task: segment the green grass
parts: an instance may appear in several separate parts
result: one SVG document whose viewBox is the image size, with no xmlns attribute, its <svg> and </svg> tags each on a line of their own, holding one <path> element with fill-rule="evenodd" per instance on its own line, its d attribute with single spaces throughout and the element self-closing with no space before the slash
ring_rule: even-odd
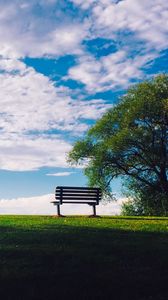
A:
<svg viewBox="0 0 168 300">
<path fill-rule="evenodd" d="M 0 216 L 0 299 L 30 299 L 112 299 L 116 300 L 120 299 L 141 300 L 147 299 L 162 300 L 168 300 L 168 218 L 147 218 L 105 217 L 99 218 L 77 217 L 56 218 L 40 216 Z"/>
</svg>

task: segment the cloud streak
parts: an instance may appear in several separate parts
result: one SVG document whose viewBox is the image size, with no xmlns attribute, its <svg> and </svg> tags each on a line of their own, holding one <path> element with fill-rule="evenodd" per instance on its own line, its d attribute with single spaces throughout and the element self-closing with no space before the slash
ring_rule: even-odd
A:
<svg viewBox="0 0 168 300">
<path fill-rule="evenodd" d="M 76 173 L 74 172 L 58 172 L 56 173 L 49 173 L 45 175 L 48 176 L 61 177 L 67 176 L 71 176 L 69 175 Z"/>
</svg>

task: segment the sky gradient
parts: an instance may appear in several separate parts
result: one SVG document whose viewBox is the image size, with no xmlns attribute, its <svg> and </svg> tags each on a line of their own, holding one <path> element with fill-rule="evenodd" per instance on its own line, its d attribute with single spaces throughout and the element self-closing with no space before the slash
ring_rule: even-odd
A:
<svg viewBox="0 0 168 300">
<path fill-rule="evenodd" d="M 125 0 L 121 1 L 105 0 L 28 0 L 0 1 L 0 124 L 0 213 L 7 212 L 12 199 L 19 204 L 21 200 L 33 203 L 31 199 L 49 199 L 54 190 L 56 185 L 87 185 L 87 179 L 80 168 L 70 168 L 66 161 L 67 154 L 76 140 L 82 137 L 90 126 L 110 107 L 119 101 L 119 97 L 126 92 L 127 88 L 133 84 L 152 77 L 159 73 L 168 71 L 168 2 L 164 0 Z M 120 180 L 112 182 L 112 188 L 117 197 L 121 199 L 121 184 Z M 23 209 L 17 208 L 19 213 L 26 213 L 26 207 L 20 204 Z"/>
</svg>

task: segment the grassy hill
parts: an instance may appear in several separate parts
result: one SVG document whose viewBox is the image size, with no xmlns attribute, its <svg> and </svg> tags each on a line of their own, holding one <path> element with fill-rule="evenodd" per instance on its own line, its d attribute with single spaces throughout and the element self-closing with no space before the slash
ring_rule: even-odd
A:
<svg viewBox="0 0 168 300">
<path fill-rule="evenodd" d="M 76 217 L 57 218 L 40 216 L 0 216 L 0 299 L 37 299 L 126 299 L 141 300 L 145 299 L 168 300 L 168 218 L 137 218 L 107 217 L 98 218 Z"/>
</svg>

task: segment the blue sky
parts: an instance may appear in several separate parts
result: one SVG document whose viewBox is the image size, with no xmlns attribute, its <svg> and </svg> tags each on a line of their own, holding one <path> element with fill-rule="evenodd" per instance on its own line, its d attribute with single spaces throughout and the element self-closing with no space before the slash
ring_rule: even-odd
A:
<svg viewBox="0 0 168 300">
<path fill-rule="evenodd" d="M 0 107 L 0 123 L 0 206 L 3 200 L 3 205 L 11 199 L 16 199 L 51 195 L 56 185 L 84 185 L 88 183 L 80 168 L 70 168 L 66 161 L 66 157 L 72 146 L 74 141 L 82 137 L 90 126 L 110 107 L 114 104 L 130 85 L 152 77 L 159 73 L 168 71 L 168 2 L 164 0 L 125 0 L 121 1 L 109 0 L 16 0 L 0 0 Z M 121 196 L 121 183 L 119 179 L 112 184 L 113 190 L 120 199 Z"/>
</svg>

